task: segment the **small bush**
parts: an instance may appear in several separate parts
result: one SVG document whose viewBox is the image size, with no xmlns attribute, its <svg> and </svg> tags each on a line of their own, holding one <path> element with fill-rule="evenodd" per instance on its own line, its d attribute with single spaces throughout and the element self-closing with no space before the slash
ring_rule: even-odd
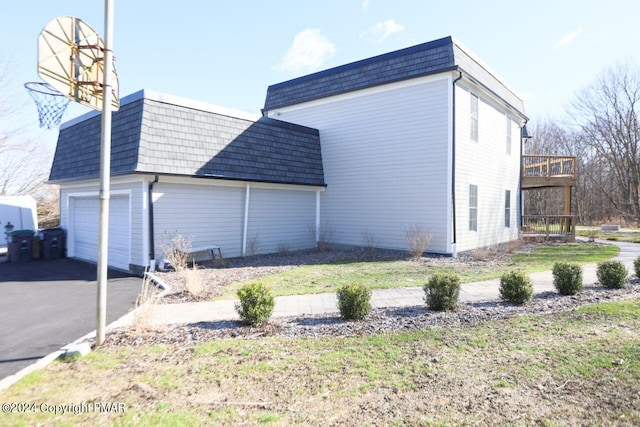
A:
<svg viewBox="0 0 640 427">
<path fill-rule="evenodd" d="M 601 285 L 607 288 L 616 289 L 622 288 L 626 285 L 627 281 L 628 272 L 625 266 L 620 261 L 605 261 L 598 264 L 597 271 L 597 276 Z"/>
<path fill-rule="evenodd" d="M 517 304 L 522 304 L 532 299 L 533 292 L 533 286 L 531 281 L 525 274 L 512 271 L 503 275 L 500 280 L 500 297 L 505 301 Z"/>
<path fill-rule="evenodd" d="M 429 309 L 440 311 L 452 309 L 457 305 L 459 297 L 460 287 L 460 280 L 459 276 L 453 273 L 437 273 L 430 277 L 428 283 L 423 288 L 425 295 L 424 299 Z"/>
<path fill-rule="evenodd" d="M 197 269 L 195 262 L 194 261 L 192 268 L 184 270 L 182 273 L 184 276 L 185 289 L 188 293 L 194 297 L 199 297 L 203 293 L 204 289 L 204 283 L 201 271 Z"/>
<path fill-rule="evenodd" d="M 337 292 L 337 299 L 338 307 L 342 317 L 348 320 L 360 320 L 365 318 L 369 313 L 371 309 L 370 299 L 371 295 L 371 291 L 363 284 L 359 283 L 353 283 L 351 284 L 346 284 L 340 287 Z"/>
<path fill-rule="evenodd" d="M 135 305 L 136 309 L 132 326 L 133 330 L 140 332 L 144 332 L 149 330 L 152 328 L 152 324 L 154 305 L 157 294 L 157 289 L 150 278 L 146 274 L 143 278 L 141 290 L 136 300 L 136 304 Z"/>
<path fill-rule="evenodd" d="M 314 225 L 310 225 L 308 228 L 309 235 L 312 240 L 316 242 L 318 249 L 323 250 L 329 248 L 333 239 L 336 230 L 334 226 L 328 222 L 323 223 L 318 226 Z"/>
<path fill-rule="evenodd" d="M 279 255 L 284 256 L 286 255 L 290 252 L 290 248 L 289 243 L 285 242 L 282 242 L 277 245 L 277 251 Z"/>
<path fill-rule="evenodd" d="M 579 265 L 562 262 L 556 262 L 553 267 L 554 286 L 559 293 L 563 295 L 574 295 L 581 291 L 583 286 L 582 268 Z"/>
<path fill-rule="evenodd" d="M 252 326 L 260 325 L 272 315 L 275 304 L 275 300 L 269 288 L 262 283 L 256 282 L 250 283 L 243 286 L 237 291 L 237 295 L 240 301 L 234 307 L 242 320 Z"/>
<path fill-rule="evenodd" d="M 640 279 L 640 256 L 639 256 L 634 260 L 633 264 L 636 277 L 636 278 Z"/>
<path fill-rule="evenodd" d="M 260 239 L 258 233 L 256 233 L 253 237 L 248 239 L 246 243 L 246 251 L 249 255 L 253 255 L 257 254 L 258 251 L 260 246 Z"/>
<path fill-rule="evenodd" d="M 429 245 L 432 237 L 427 228 L 419 224 L 415 224 L 405 229 L 405 237 L 407 246 L 407 250 L 413 257 L 417 258 L 422 257 Z"/>
<path fill-rule="evenodd" d="M 193 239 L 192 237 L 185 237 L 175 232 L 169 236 L 165 231 L 164 241 L 160 248 L 164 253 L 165 258 L 176 272 L 181 272 L 188 269 L 188 260 L 190 251 L 191 251 Z"/>
<path fill-rule="evenodd" d="M 373 250 L 379 242 L 374 232 L 366 228 L 361 232 L 361 239 L 363 248 L 368 252 L 372 252 Z"/>
</svg>

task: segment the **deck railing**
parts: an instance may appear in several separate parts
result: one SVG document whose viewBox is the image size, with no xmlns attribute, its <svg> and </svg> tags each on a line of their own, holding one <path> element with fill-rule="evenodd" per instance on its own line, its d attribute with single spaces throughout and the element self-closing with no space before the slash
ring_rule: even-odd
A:
<svg viewBox="0 0 640 427">
<path fill-rule="evenodd" d="M 522 189 L 569 186 L 575 186 L 575 165 L 576 157 L 568 156 L 531 156 L 527 155 L 522 158 Z"/>
<path fill-rule="evenodd" d="M 575 217 L 572 215 L 523 215 L 522 220 L 522 231 L 524 235 L 542 235 L 546 237 L 553 236 L 564 236 L 573 239 L 575 238 Z"/>
<path fill-rule="evenodd" d="M 565 177 L 575 175 L 575 163 L 576 157 L 572 156 L 541 156 L 525 155 L 523 158 L 523 177 L 545 177 L 549 178 L 556 177 Z"/>
</svg>

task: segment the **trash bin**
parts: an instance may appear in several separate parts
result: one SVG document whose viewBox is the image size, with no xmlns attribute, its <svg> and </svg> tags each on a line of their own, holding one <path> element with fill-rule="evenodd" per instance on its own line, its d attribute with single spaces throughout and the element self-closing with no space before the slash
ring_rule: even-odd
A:
<svg viewBox="0 0 640 427">
<path fill-rule="evenodd" d="M 32 246 L 34 231 L 32 230 L 14 230 L 8 233 L 7 232 L 8 241 L 8 253 L 10 262 L 26 262 L 32 260 Z"/>
<path fill-rule="evenodd" d="M 41 240 L 42 258 L 45 260 L 57 259 L 64 256 L 65 240 L 65 231 L 61 228 L 42 229 L 39 233 Z"/>
</svg>

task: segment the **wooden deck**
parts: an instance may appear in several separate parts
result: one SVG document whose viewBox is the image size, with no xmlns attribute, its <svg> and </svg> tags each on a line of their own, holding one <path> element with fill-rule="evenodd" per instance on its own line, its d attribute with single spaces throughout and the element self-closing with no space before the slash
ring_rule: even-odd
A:
<svg viewBox="0 0 640 427">
<path fill-rule="evenodd" d="M 543 237 L 547 239 L 560 237 L 567 241 L 573 241 L 575 238 L 575 217 L 572 215 L 522 215 L 522 232 L 524 236 L 532 236 Z"/>
<path fill-rule="evenodd" d="M 576 185 L 575 176 L 575 164 L 576 157 L 570 156 L 534 156 L 524 155 L 522 161 L 522 188 L 526 189 L 552 187 L 572 187 Z"/>
</svg>

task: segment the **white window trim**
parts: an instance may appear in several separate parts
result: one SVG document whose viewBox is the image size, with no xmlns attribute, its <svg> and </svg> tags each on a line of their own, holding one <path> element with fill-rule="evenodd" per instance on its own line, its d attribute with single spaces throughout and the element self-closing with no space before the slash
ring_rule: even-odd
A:
<svg viewBox="0 0 640 427">
<path fill-rule="evenodd" d="M 506 154 L 510 156 L 512 152 L 512 120 L 510 116 L 506 115 Z"/>
<path fill-rule="evenodd" d="M 471 184 L 469 186 L 469 231 L 476 232 L 478 231 L 478 186 Z M 472 205 L 472 191 L 471 191 L 474 186 L 475 188 L 475 205 Z M 475 212 L 475 227 L 472 227 L 472 212 Z"/>
<path fill-rule="evenodd" d="M 469 136 L 470 140 L 475 142 L 479 142 L 479 98 L 475 93 L 470 92 L 470 132 Z M 475 100 L 475 115 L 473 110 L 474 102 Z"/>
<path fill-rule="evenodd" d="M 507 228 L 511 228 L 511 191 L 506 189 L 504 195 L 505 193 L 504 214 L 505 214 L 504 221 L 504 227 Z"/>
</svg>

